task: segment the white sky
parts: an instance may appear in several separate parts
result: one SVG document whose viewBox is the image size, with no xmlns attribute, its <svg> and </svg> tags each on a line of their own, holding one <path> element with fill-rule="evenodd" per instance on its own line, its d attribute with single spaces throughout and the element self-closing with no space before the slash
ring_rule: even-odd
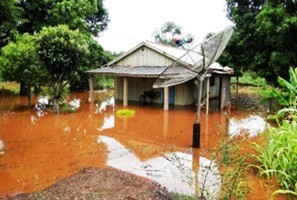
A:
<svg viewBox="0 0 297 200">
<path fill-rule="evenodd" d="M 106 31 L 100 34 L 100 36 L 98 40 L 105 50 L 119 53 L 119 52 L 128 50 L 140 43 L 147 40 L 154 41 L 153 34 L 156 29 L 160 30 L 162 26 L 165 22 L 171 21 L 182 27 L 182 32 L 185 34 L 192 34 L 195 38 L 194 44 L 199 43 L 208 33 L 220 31 L 225 27 L 232 24 L 226 17 L 226 4 L 225 0 L 104 0 L 104 5 L 109 13 L 110 22 Z"/>
</svg>

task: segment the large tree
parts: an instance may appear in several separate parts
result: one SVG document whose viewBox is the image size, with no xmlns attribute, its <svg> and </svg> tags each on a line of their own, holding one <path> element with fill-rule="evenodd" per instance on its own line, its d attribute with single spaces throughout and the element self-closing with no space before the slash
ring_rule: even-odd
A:
<svg viewBox="0 0 297 200">
<path fill-rule="evenodd" d="M 106 52 L 98 43 L 98 42 L 92 39 L 90 39 L 89 41 L 88 39 L 89 54 L 86 55 L 82 60 L 81 65 L 78 70 L 77 70 L 72 74 L 72 78 L 70 80 L 70 91 L 83 91 L 89 88 L 88 75 L 86 72 L 87 70 L 97 68 L 103 65 L 112 60 L 115 56 L 110 53 Z"/>
<path fill-rule="evenodd" d="M 98 62 L 102 63 L 106 60 L 104 57 L 104 51 L 99 44 L 95 43 L 91 36 L 97 36 L 101 31 L 105 30 L 109 21 L 107 11 L 103 5 L 103 0 L 37 0 L 39 1 L 31 0 L 0 0 L 1 16 L 0 14 L 1 21 L 0 28 L 5 27 L 5 37 L 8 30 L 11 32 L 13 26 L 19 33 L 28 33 L 33 34 L 40 31 L 44 27 L 56 26 L 62 24 L 67 25 L 72 30 L 76 30 L 78 29 L 83 33 L 89 36 L 90 50 L 92 53 L 91 57 L 86 56 L 84 57 L 79 70 L 75 73 L 70 85 L 70 89 L 87 89 L 87 75 L 82 72 L 95 67 L 99 67 Z M 27 83 L 21 82 L 21 87 L 20 94 L 24 96 L 27 92 Z M 11 23 L 11 27 L 5 23 L 2 27 L 2 22 L 5 18 Z M 0 32 L 0 38 L 4 33 Z M 18 18 L 15 17 L 22 17 L 22 21 Z M 7 8 L 5 11 L 2 7 Z M 10 12 L 5 13 L 6 10 Z M 23 10 L 25 12 L 19 12 Z"/>
<path fill-rule="evenodd" d="M 297 66 L 297 57 L 296 53 L 297 49 L 297 44 L 295 35 L 297 34 L 297 2 L 293 0 L 288 0 L 284 1 L 278 0 L 272 0 L 268 1 L 260 0 L 227 0 L 228 12 L 228 16 L 236 25 L 235 31 L 225 51 L 219 60 L 222 64 L 231 66 L 243 71 L 250 70 L 257 72 L 260 76 L 264 77 L 270 82 L 276 82 L 278 76 L 288 77 L 288 70 L 290 66 Z"/>
<path fill-rule="evenodd" d="M 22 21 L 21 18 L 22 10 L 21 8 L 17 6 L 17 0 L 1 0 L 0 3 L 0 48 L 6 44 L 7 44 L 8 40 L 8 38 L 12 36 L 12 31 L 16 29 L 17 25 L 18 24 Z"/>
<path fill-rule="evenodd" d="M 37 52 L 42 63 L 45 69 L 49 72 L 50 76 L 50 84 L 54 90 L 53 94 L 54 108 L 54 112 L 57 113 L 59 112 L 59 102 L 63 89 L 69 82 L 73 73 L 75 73 L 79 66 L 81 66 L 81 61 L 84 56 L 88 54 L 88 43 L 89 37 L 83 34 L 77 30 L 74 31 L 69 29 L 69 27 L 65 25 L 60 25 L 55 27 L 44 27 L 40 33 L 35 34 L 37 46 Z"/>
<path fill-rule="evenodd" d="M 81 32 L 95 36 L 97 36 L 99 32 L 105 30 L 109 21 L 108 16 L 108 12 L 103 6 L 103 0 L 37 0 L 21 0 L 19 5 L 23 8 L 24 12 L 23 18 L 27 20 L 27 21 L 19 25 L 19 31 L 23 33 L 24 32 L 34 33 L 36 31 L 40 31 L 43 27 L 48 26 L 56 26 L 60 24 L 68 25 L 70 29 L 74 30 L 79 29 Z"/>
<path fill-rule="evenodd" d="M 47 72 L 41 66 L 36 52 L 36 48 L 34 40 L 34 37 L 26 33 L 17 37 L 15 42 L 11 42 L 7 45 L 1 49 L 0 62 L 0 68 L 1 76 L 7 81 L 16 81 L 24 84 L 27 90 L 25 91 L 28 96 L 28 102 L 30 105 L 31 95 L 31 86 L 36 85 L 41 85 L 47 82 Z"/>
</svg>

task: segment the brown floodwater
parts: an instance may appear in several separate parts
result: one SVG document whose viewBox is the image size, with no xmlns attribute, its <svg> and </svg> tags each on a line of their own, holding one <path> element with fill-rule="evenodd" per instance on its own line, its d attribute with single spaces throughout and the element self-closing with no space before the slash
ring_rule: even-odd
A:
<svg viewBox="0 0 297 200">
<path fill-rule="evenodd" d="M 20 97 L 1 97 L 0 151 L 0 199 L 6 196 L 14 196 L 18 194 L 42 190 L 62 179 L 70 176 L 84 168 L 89 167 L 99 168 L 105 165 L 111 166 L 152 179 L 167 187 L 171 191 L 177 191 L 177 187 L 184 194 L 194 194 L 201 185 L 198 181 L 203 179 L 203 167 L 212 168 L 212 172 L 204 179 L 217 180 L 217 182 L 210 182 L 209 185 L 215 185 L 210 191 L 217 196 L 220 186 L 220 180 L 218 168 L 215 163 L 204 150 L 210 150 L 219 146 L 221 141 L 227 138 L 228 133 L 232 137 L 244 132 L 245 137 L 254 137 L 263 130 L 265 123 L 259 111 L 251 111 L 245 112 L 239 108 L 233 108 L 230 115 L 231 119 L 227 120 L 225 111 L 212 111 L 209 115 L 201 114 L 201 130 L 200 149 L 192 149 L 192 140 L 193 126 L 196 116 L 195 107 L 178 107 L 172 108 L 168 111 L 163 111 L 159 105 L 149 106 L 130 105 L 126 107 L 135 111 L 135 117 L 120 117 L 116 115 L 117 110 L 124 108 L 119 104 L 114 104 L 111 92 L 96 92 L 97 104 L 88 104 L 88 93 L 78 93 L 70 95 L 69 100 L 76 98 L 80 100 L 80 107 L 73 113 L 55 115 L 49 109 L 39 113 L 35 108 L 28 108 L 26 98 Z M 267 189 L 266 182 L 255 176 L 250 179 L 250 185 L 257 188 L 250 193 L 251 199 L 267 199 L 275 188 Z M 189 174 L 185 176 L 185 168 Z M 184 184 L 191 182 L 190 186 Z"/>
</svg>

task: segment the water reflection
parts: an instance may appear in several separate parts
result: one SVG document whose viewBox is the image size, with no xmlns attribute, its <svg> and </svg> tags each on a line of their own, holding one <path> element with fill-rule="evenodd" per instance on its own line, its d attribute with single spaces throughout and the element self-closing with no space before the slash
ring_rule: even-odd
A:
<svg viewBox="0 0 297 200">
<path fill-rule="evenodd" d="M 102 103 L 97 103 L 96 106 L 97 108 L 95 113 L 101 113 L 105 112 L 108 107 L 110 107 L 114 108 L 115 102 L 114 98 L 112 97 L 113 98 L 108 98 L 107 100 L 100 102 Z"/>
<path fill-rule="evenodd" d="M 0 142 L 0 155 L 4 154 L 4 143 L 1 139 Z"/>
<path fill-rule="evenodd" d="M 264 118 L 259 115 L 251 115 L 246 118 L 242 119 L 231 118 L 229 124 L 229 136 L 233 137 L 238 136 L 244 136 L 249 138 L 254 137 L 264 132 L 266 125 Z"/>
<path fill-rule="evenodd" d="M 115 118 L 113 113 L 112 115 L 110 115 L 104 116 L 103 120 L 103 124 L 99 129 L 98 127 L 98 131 L 100 131 L 100 132 L 107 129 L 111 129 L 114 128 L 115 124 Z"/>
<path fill-rule="evenodd" d="M 123 108 L 123 106 L 115 104 L 111 94 L 102 93 L 95 93 L 102 103 L 96 105 L 88 103 L 88 93 L 73 94 L 70 99 L 77 98 L 81 107 L 73 113 L 55 115 L 50 111 L 38 114 L 36 109 L 32 109 L 26 106 L 26 98 L 14 97 L 2 98 L 0 106 L 1 125 L 0 130 L 0 152 L 3 152 L 0 161 L 0 198 L 5 195 L 14 195 L 24 192 L 30 192 L 43 189 L 63 178 L 71 176 L 76 172 L 86 167 L 101 167 L 106 164 L 127 170 L 152 179 L 157 181 L 174 191 L 181 191 L 186 194 L 198 193 L 200 186 L 208 184 L 212 194 L 216 195 L 219 187 L 218 171 L 215 163 L 208 159 L 208 155 L 200 155 L 200 153 L 191 152 L 193 125 L 196 108 L 177 108 L 163 111 L 161 107 L 140 107 L 136 105 L 129 105 L 129 109 L 135 110 L 135 117 L 127 118 L 120 118 L 115 115 L 116 111 Z M 226 130 L 228 124 L 225 116 L 221 113 L 211 113 L 207 116 L 202 113 L 201 122 L 201 149 L 212 149 L 220 144 L 221 140 L 227 137 Z M 188 154 L 178 150 L 172 151 L 172 146 L 189 150 Z M 208 168 L 210 165 L 213 172 L 206 174 L 204 168 Z M 35 181 L 38 176 L 38 187 Z M 247 117 L 240 116 L 239 120 Z M 234 121 L 235 125 L 241 121 Z M 108 154 L 107 148 L 112 152 Z M 231 121 L 230 127 L 234 126 Z"/>
<path fill-rule="evenodd" d="M 109 154 L 108 152 L 107 165 L 138 175 L 149 178 L 159 183 L 170 191 L 188 195 L 194 195 L 197 191 L 197 183 L 198 185 L 198 189 L 199 193 L 204 187 L 204 194 L 207 199 L 214 199 L 218 197 L 221 184 L 221 180 L 218 168 L 215 163 L 215 162 L 201 156 L 195 159 L 191 154 L 178 151 L 174 152 L 166 153 L 160 156 L 142 161 L 130 150 L 113 138 L 105 136 L 99 136 L 97 142 L 106 144 Z M 194 167 L 196 161 L 198 166 L 198 174 Z M 198 178 L 199 183 L 196 182 Z"/>
</svg>

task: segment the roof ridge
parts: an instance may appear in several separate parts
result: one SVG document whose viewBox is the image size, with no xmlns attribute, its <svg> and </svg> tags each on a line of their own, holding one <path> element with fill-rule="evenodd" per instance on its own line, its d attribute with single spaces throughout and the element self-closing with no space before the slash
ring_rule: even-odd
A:
<svg viewBox="0 0 297 200">
<path fill-rule="evenodd" d="M 163 44 L 164 43 L 155 42 L 147 40 L 146 39 L 145 43 L 153 44 L 166 47 L 174 49 L 182 50 L 186 50 L 181 48 L 180 48 L 169 45 Z"/>
</svg>

